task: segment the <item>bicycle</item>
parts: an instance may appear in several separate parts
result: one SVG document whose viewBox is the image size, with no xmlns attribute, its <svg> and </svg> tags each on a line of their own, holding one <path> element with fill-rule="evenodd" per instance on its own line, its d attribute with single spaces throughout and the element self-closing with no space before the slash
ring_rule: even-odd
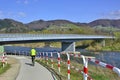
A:
<svg viewBox="0 0 120 80">
<path fill-rule="evenodd" d="M 32 60 L 32 66 L 36 65 L 35 64 L 35 56 L 31 56 Z"/>
</svg>

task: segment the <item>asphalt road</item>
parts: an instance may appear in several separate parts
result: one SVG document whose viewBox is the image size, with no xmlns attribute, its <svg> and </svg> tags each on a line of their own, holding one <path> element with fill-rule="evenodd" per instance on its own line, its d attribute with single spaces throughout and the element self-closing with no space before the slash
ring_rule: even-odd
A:
<svg viewBox="0 0 120 80">
<path fill-rule="evenodd" d="M 18 59 L 19 59 L 21 64 L 20 71 L 16 80 L 54 80 L 51 73 L 44 67 L 41 65 L 37 63 L 35 63 L 35 66 L 32 66 L 31 64 L 31 60 L 27 58 L 23 57 L 18 57 Z"/>
</svg>

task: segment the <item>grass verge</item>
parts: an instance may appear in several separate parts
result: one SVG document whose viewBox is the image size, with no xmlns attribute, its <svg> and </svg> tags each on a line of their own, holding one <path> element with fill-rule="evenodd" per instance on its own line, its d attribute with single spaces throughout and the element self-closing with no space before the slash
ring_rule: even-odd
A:
<svg viewBox="0 0 120 80">
<path fill-rule="evenodd" d="M 7 71 L 10 67 L 10 64 L 6 64 L 4 68 L 3 67 L 1 61 L 0 64 L 0 75 Z"/>
<path fill-rule="evenodd" d="M 89 64 L 88 67 L 88 73 L 90 77 L 92 77 L 93 80 L 119 80 L 120 79 L 118 75 L 111 70 L 101 67 L 97 65 L 95 65 Z M 56 80 L 67 80 L 67 65 L 62 62 L 61 63 L 61 72 L 58 72 L 58 68 L 57 65 L 58 67 L 57 63 L 57 59 L 54 59 L 54 68 L 51 68 L 51 62 L 49 59 L 48 62 L 49 64 L 48 65 L 45 63 L 48 63 L 44 60 L 37 60 L 37 62 L 38 62 L 44 66 L 52 70 L 53 72 L 54 70 L 54 74 L 58 74 L 56 75 L 60 78 Z M 71 68 L 71 80 L 83 80 L 83 75 L 79 72 L 74 69 Z M 81 63 L 76 62 L 75 58 L 74 60 L 71 60 L 71 66 L 75 66 L 77 68 L 81 70 L 83 69 L 83 64 Z M 64 62 L 67 62 L 65 59 Z"/>
</svg>

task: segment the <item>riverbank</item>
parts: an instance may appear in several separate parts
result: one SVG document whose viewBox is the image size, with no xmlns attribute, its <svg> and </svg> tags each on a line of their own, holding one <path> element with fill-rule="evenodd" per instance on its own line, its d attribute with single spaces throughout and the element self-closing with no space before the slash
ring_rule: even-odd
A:
<svg viewBox="0 0 120 80">
<path fill-rule="evenodd" d="M 8 56 L 8 62 L 11 66 L 10 69 L 9 69 L 4 73 L 0 75 L 0 80 L 16 80 L 16 78 L 18 74 L 20 66 L 20 64 L 19 60 L 16 59 L 16 58 Z"/>
</svg>

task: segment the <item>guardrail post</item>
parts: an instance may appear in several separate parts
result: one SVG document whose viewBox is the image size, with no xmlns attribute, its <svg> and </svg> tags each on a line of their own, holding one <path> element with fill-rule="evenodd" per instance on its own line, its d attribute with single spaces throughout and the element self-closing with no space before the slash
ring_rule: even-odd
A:
<svg viewBox="0 0 120 80">
<path fill-rule="evenodd" d="M 48 52 L 46 52 L 46 60 L 48 66 Z"/>
<path fill-rule="evenodd" d="M 39 52 L 36 52 L 36 57 L 39 58 Z"/>
<path fill-rule="evenodd" d="M 19 57 L 20 55 L 20 50 L 19 52 Z"/>
<path fill-rule="evenodd" d="M 83 74 L 84 80 L 87 80 L 88 76 L 88 58 L 85 58 L 82 54 L 81 56 L 83 60 L 84 67 L 83 71 L 85 72 Z"/>
<path fill-rule="evenodd" d="M 7 64 L 7 60 L 6 62 L 7 58 L 3 52 L 2 59 L 2 64 L 4 69 L 5 63 Z M 6 60 L 5 61 L 5 59 L 6 59 Z"/>
<path fill-rule="evenodd" d="M 7 60 L 7 56 L 5 56 L 5 63 L 7 64 L 8 63 Z M 4 56 L 6 53 L 7 52 L 4 52 Z"/>
<path fill-rule="evenodd" d="M 28 56 L 31 56 L 30 53 L 31 52 L 28 52 Z"/>
<path fill-rule="evenodd" d="M 24 56 L 24 51 L 22 51 L 21 55 Z"/>
<path fill-rule="evenodd" d="M 60 53 L 57 52 L 58 58 L 58 70 L 60 73 Z"/>
<path fill-rule="evenodd" d="M 25 56 L 27 56 L 27 51 L 25 51 Z"/>
<path fill-rule="evenodd" d="M 41 52 L 39 52 L 39 57 L 41 61 L 42 56 L 41 58 Z"/>
<path fill-rule="evenodd" d="M 68 80 L 70 80 L 70 56 L 67 52 L 67 60 L 68 70 L 67 74 L 68 72 Z"/>
<path fill-rule="evenodd" d="M 15 54 L 16 57 L 16 49 L 14 54 Z"/>
<path fill-rule="evenodd" d="M 41 52 L 41 60 L 43 60 L 43 52 Z"/>
<path fill-rule="evenodd" d="M 45 56 L 43 51 L 43 60 L 45 60 Z"/>
<path fill-rule="evenodd" d="M 51 51 L 51 66 L 53 69 L 53 53 Z"/>
</svg>

